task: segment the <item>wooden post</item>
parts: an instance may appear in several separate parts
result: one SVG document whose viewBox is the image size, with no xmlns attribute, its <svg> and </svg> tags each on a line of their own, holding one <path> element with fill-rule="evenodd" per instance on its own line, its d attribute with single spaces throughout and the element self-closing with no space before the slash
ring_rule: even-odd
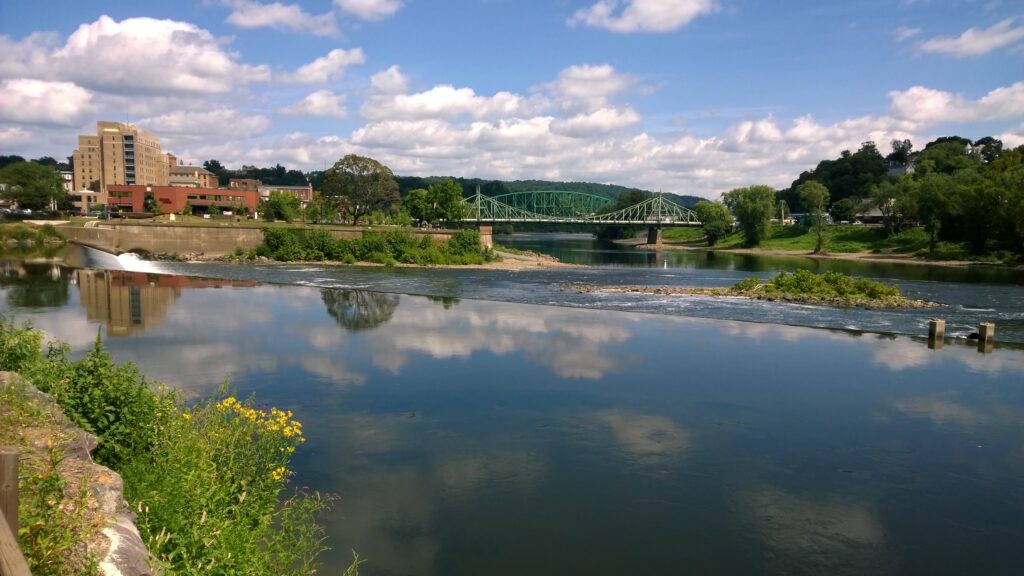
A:
<svg viewBox="0 0 1024 576">
<path fill-rule="evenodd" d="M 18 530 L 18 451 L 16 447 L 8 446 L 0 446 L 0 509 L 11 531 L 16 535 Z"/>
<path fill-rule="evenodd" d="M 31 576 L 28 566 L 17 542 L 18 520 L 18 452 L 15 447 L 5 446 L 0 446 L 0 576 Z"/>
</svg>

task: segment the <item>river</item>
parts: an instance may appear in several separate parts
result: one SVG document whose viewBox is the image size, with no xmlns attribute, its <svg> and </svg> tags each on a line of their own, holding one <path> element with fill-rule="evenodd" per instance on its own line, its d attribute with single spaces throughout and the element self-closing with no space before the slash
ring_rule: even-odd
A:
<svg viewBox="0 0 1024 576">
<path fill-rule="evenodd" d="M 290 409 L 303 421 L 308 441 L 296 454 L 297 483 L 339 495 L 337 507 L 327 520 L 332 568 L 343 565 L 352 548 L 368 559 L 363 574 L 844 574 L 1020 574 L 1024 566 L 1024 350 L 1002 342 L 987 355 L 960 339 L 929 350 L 917 315 L 774 304 L 576 294 L 561 287 L 572 282 L 723 286 L 749 274 L 808 266 L 847 267 L 852 264 L 683 253 L 643 254 L 607 249 L 590 239 L 517 236 L 499 242 L 580 254 L 601 267 L 527 271 L 378 269 L 322 266 L 196 264 L 129 262 L 134 272 L 8 260 L 0 284 L 0 308 L 83 350 L 101 333 L 116 358 L 136 361 L 145 373 L 198 397 L 212 393 L 227 378 L 240 395 L 255 393 L 259 403 Z M 864 265 L 851 271 L 900 283 L 906 291 L 944 302 L 959 331 L 995 317 L 1000 341 L 1022 341 L 1022 280 L 1015 272 Z M 95 254 L 73 259 L 95 267 L 104 260 Z"/>
</svg>

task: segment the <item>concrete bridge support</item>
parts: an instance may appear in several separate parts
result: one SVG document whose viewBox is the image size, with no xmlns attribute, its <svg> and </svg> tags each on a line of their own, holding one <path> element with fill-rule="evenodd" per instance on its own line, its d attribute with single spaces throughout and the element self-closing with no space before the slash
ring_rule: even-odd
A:
<svg viewBox="0 0 1024 576">
<path fill-rule="evenodd" d="M 478 230 L 481 246 L 489 249 L 493 247 L 493 225 L 478 225 Z"/>
<path fill-rule="evenodd" d="M 645 242 L 649 245 L 658 245 L 662 244 L 662 228 L 658 226 L 652 226 L 648 227 L 647 242 Z"/>
</svg>

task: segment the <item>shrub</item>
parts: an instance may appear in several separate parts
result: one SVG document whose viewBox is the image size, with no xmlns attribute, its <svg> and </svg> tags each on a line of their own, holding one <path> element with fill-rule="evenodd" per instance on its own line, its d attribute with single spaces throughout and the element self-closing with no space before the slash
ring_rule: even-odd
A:
<svg viewBox="0 0 1024 576">
<path fill-rule="evenodd" d="M 446 244 L 436 244 L 428 236 L 418 240 L 410 230 L 392 230 L 380 232 L 369 232 L 357 239 L 334 239 L 326 230 L 311 230 L 276 228 L 266 228 L 264 232 L 264 240 L 254 254 L 281 261 L 318 260 L 325 259 L 350 263 L 361 261 L 392 265 L 400 262 L 425 265 L 440 264 L 480 264 L 494 259 L 494 252 L 481 247 L 478 232 L 471 230 L 457 231 Z"/>
<path fill-rule="evenodd" d="M 291 473 L 288 462 L 303 438 L 301 424 L 287 411 L 257 408 L 251 399 L 244 401 L 223 394 L 186 410 L 177 396 L 161 388 L 153 390 L 132 363 L 114 364 L 99 338 L 83 360 L 68 361 L 66 344 L 51 344 L 45 357 L 40 354 L 42 335 L 26 324 L 18 325 L 0 319 L 0 369 L 21 371 L 27 380 L 52 395 L 69 419 L 100 437 L 95 456 L 123 474 L 126 498 L 137 513 L 137 525 L 150 550 L 171 574 L 276 574 L 295 575 L 316 573 L 316 556 L 324 550 L 322 531 L 315 518 L 329 507 L 331 498 L 298 490 L 282 498 Z M 41 526 L 29 525 L 22 536 L 33 540 L 25 548 L 58 549 L 68 536 L 57 520 L 71 517 L 48 498 L 46 506 L 58 515 Z M 50 494 L 62 487 L 58 480 L 44 475 L 36 493 Z M 359 557 L 345 574 L 358 574 Z M 64 573 L 44 570 L 39 573 Z"/>
</svg>

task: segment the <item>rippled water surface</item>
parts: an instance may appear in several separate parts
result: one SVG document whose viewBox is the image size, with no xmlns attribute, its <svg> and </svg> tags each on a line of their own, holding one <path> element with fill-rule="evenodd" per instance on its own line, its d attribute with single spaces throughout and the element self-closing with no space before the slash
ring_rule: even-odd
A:
<svg viewBox="0 0 1024 576">
<path fill-rule="evenodd" d="M 368 559 L 364 574 L 964 574 L 1021 574 L 1024 564 L 1024 351 L 1000 344 L 988 355 L 955 340 L 934 351 L 920 337 L 841 330 L 847 323 L 918 327 L 903 315 L 722 304 L 596 297 L 558 290 L 565 281 L 726 283 L 748 274 L 744 269 L 651 266 L 529 272 L 365 270 L 311 266 L 153 265 L 162 272 L 179 268 L 192 276 L 66 268 L 43 263 L 7 263 L 0 289 L 0 307 L 83 350 L 101 329 L 117 359 L 137 361 L 144 372 L 199 397 L 213 392 L 227 376 L 240 394 L 255 393 L 261 403 L 294 410 L 310 439 L 296 455 L 297 483 L 339 494 L 339 505 L 327 520 L 334 565 L 343 564 L 352 548 Z M 949 284 L 921 277 L 900 282 L 921 290 L 1007 315 L 1021 288 L 1009 280 Z M 742 314 L 757 322 L 692 317 Z M 834 325 L 835 329 L 820 329 L 772 323 Z"/>
</svg>

